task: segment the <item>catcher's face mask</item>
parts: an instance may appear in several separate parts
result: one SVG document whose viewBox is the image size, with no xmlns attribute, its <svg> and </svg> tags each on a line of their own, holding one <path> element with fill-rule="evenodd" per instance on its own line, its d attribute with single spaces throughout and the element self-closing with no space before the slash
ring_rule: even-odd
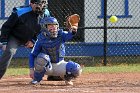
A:
<svg viewBox="0 0 140 93">
<path fill-rule="evenodd" d="M 48 4 L 47 0 L 31 0 L 31 5 L 33 9 L 33 11 L 37 13 L 38 14 L 43 14 L 44 13 L 46 8 L 47 8 L 47 4 Z"/>
<path fill-rule="evenodd" d="M 45 17 L 44 19 L 40 21 L 40 23 L 43 29 L 45 29 L 45 31 L 47 35 L 48 36 L 52 38 L 56 38 L 58 36 L 58 32 L 59 24 L 56 18 L 52 17 Z"/>
<path fill-rule="evenodd" d="M 47 24 L 45 25 L 47 29 L 47 30 L 49 33 L 51 38 L 56 38 L 58 34 L 58 24 Z"/>
</svg>

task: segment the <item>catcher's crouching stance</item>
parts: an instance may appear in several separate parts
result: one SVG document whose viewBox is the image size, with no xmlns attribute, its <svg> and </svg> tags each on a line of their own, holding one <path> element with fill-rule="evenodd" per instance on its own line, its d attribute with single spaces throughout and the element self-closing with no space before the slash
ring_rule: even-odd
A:
<svg viewBox="0 0 140 93">
<path fill-rule="evenodd" d="M 39 83 L 42 79 L 42 76 L 43 78 L 44 74 L 54 76 L 59 76 L 65 80 L 66 85 L 73 85 L 73 81 L 72 83 L 71 80 L 77 77 L 81 74 L 82 70 L 79 64 L 76 63 L 72 61 L 67 62 L 63 60 L 57 63 L 51 63 L 50 60 L 49 55 L 43 54 L 45 53 L 40 53 L 37 57 L 36 62 L 35 60 L 35 65 L 34 80 L 30 83 L 35 84 Z"/>
<path fill-rule="evenodd" d="M 76 34 L 78 26 L 71 26 L 71 30 L 70 28 L 69 31 L 64 31 L 61 29 L 59 29 L 59 25 L 57 19 L 53 17 L 46 17 L 41 21 L 42 29 L 41 34 L 39 34 L 38 38 L 32 51 L 30 54 L 29 61 L 30 73 L 30 77 L 34 79 L 30 82 L 33 84 L 38 84 L 42 79 L 45 74 L 47 75 L 54 76 L 59 76 L 65 80 L 66 85 L 73 85 L 73 83 L 71 80 L 77 77 L 81 74 L 82 70 L 79 64 L 72 61 L 66 62 L 65 60 L 64 62 L 65 51 L 65 47 L 64 45 L 66 41 L 72 39 L 72 37 Z"/>
</svg>

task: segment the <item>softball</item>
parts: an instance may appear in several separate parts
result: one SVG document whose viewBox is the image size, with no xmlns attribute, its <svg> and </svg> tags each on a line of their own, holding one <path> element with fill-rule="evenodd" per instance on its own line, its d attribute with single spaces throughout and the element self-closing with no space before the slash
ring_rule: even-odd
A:
<svg viewBox="0 0 140 93">
<path fill-rule="evenodd" d="M 113 23 L 117 22 L 118 20 L 119 19 L 115 16 L 111 16 L 109 19 L 110 22 Z"/>
</svg>

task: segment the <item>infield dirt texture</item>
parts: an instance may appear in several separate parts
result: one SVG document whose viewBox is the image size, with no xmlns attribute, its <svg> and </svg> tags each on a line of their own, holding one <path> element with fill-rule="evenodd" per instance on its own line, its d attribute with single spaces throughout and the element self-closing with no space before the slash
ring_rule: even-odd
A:
<svg viewBox="0 0 140 93">
<path fill-rule="evenodd" d="M 75 80 L 73 80 L 74 84 L 74 86 L 65 86 L 65 85 L 64 81 L 47 81 L 45 76 L 43 79 L 43 80 L 40 85 L 36 86 L 28 83 L 32 80 L 27 76 L 13 76 L 9 77 L 5 76 L 1 81 L 0 79 L 0 93 L 140 93 L 140 73 L 85 73 L 80 76 L 80 77 Z"/>
</svg>

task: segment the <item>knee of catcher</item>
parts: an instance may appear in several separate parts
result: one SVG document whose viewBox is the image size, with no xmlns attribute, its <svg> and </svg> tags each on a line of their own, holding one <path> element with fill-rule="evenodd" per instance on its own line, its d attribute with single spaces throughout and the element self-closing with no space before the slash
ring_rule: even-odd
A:
<svg viewBox="0 0 140 93">
<path fill-rule="evenodd" d="M 45 53 L 42 53 L 38 54 L 38 55 L 35 61 L 35 71 L 37 72 L 41 72 L 45 70 L 46 68 L 46 66 L 50 61 L 49 55 L 43 54 Z"/>
<path fill-rule="evenodd" d="M 71 78 L 75 78 L 79 76 L 82 72 L 82 69 L 80 65 L 79 64 L 72 61 L 69 61 L 66 65 L 66 76 Z"/>
</svg>

